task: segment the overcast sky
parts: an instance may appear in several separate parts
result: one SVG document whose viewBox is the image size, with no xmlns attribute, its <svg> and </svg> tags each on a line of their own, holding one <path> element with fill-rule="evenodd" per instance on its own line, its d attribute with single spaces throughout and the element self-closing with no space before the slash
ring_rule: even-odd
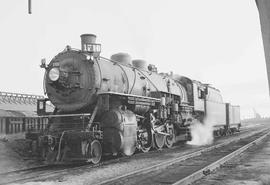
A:
<svg viewBox="0 0 270 185">
<path fill-rule="evenodd" d="M 27 14 L 27 0 L 0 0 L 0 44 L 1 68 L 0 77 L 1 91 L 17 92 L 35 94 L 43 94 L 43 80 L 44 70 L 39 67 L 41 58 L 46 58 L 48 62 L 67 45 L 80 49 L 80 33 L 93 33 L 98 36 L 97 41 L 102 44 L 102 55 L 106 57 L 118 52 L 127 52 L 135 59 L 142 58 L 157 66 L 159 71 L 167 72 L 171 71 L 210 84 L 221 90 L 224 100 L 241 106 L 242 117 L 253 117 L 253 107 L 263 116 L 270 115 L 270 105 L 266 72 L 258 11 L 254 0 L 195 0 L 191 1 L 181 0 L 68 0 L 32 0 L 32 15 Z"/>
</svg>

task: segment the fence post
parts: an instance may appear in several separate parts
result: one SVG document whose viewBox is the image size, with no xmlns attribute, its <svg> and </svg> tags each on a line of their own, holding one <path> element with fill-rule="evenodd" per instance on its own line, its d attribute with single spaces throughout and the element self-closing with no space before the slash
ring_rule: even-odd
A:
<svg viewBox="0 0 270 185">
<path fill-rule="evenodd" d="M 22 132 L 25 132 L 25 118 L 22 118 Z"/>
<path fill-rule="evenodd" d="M 23 132 L 23 118 L 20 119 L 19 128 L 19 132 Z"/>
<path fill-rule="evenodd" d="M 12 127 L 10 119 L 12 118 L 8 118 L 7 121 L 7 134 L 13 133 L 12 132 Z"/>
<path fill-rule="evenodd" d="M 4 132 L 3 131 L 2 129 L 3 125 L 2 127 L 3 123 L 2 122 L 3 118 L 0 118 L 0 133 Z"/>
</svg>

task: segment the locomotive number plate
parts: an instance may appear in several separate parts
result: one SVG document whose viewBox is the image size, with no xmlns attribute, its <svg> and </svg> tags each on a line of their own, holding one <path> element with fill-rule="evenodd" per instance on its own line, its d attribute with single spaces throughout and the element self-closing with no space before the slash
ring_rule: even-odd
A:
<svg viewBox="0 0 270 185">
<path fill-rule="evenodd" d="M 84 44 L 83 47 L 84 47 L 84 51 L 93 52 L 93 53 L 96 52 L 101 52 L 101 45 L 99 44 Z"/>
</svg>

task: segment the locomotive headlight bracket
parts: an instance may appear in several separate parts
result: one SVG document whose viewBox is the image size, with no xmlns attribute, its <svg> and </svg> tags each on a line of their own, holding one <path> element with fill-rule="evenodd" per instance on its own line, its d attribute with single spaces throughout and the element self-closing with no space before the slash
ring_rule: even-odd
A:
<svg viewBox="0 0 270 185">
<path fill-rule="evenodd" d="M 57 81 L 59 79 L 60 75 L 60 73 L 59 68 L 53 67 L 55 68 L 50 69 L 49 74 L 48 75 L 50 80 L 53 81 Z"/>
</svg>

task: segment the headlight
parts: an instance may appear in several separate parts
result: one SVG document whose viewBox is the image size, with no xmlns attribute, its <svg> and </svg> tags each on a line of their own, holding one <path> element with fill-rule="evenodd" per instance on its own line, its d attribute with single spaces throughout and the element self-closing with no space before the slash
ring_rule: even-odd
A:
<svg viewBox="0 0 270 185">
<path fill-rule="evenodd" d="M 55 81 L 59 79 L 60 73 L 58 68 L 52 68 L 49 72 L 49 78 L 51 81 Z"/>
</svg>

